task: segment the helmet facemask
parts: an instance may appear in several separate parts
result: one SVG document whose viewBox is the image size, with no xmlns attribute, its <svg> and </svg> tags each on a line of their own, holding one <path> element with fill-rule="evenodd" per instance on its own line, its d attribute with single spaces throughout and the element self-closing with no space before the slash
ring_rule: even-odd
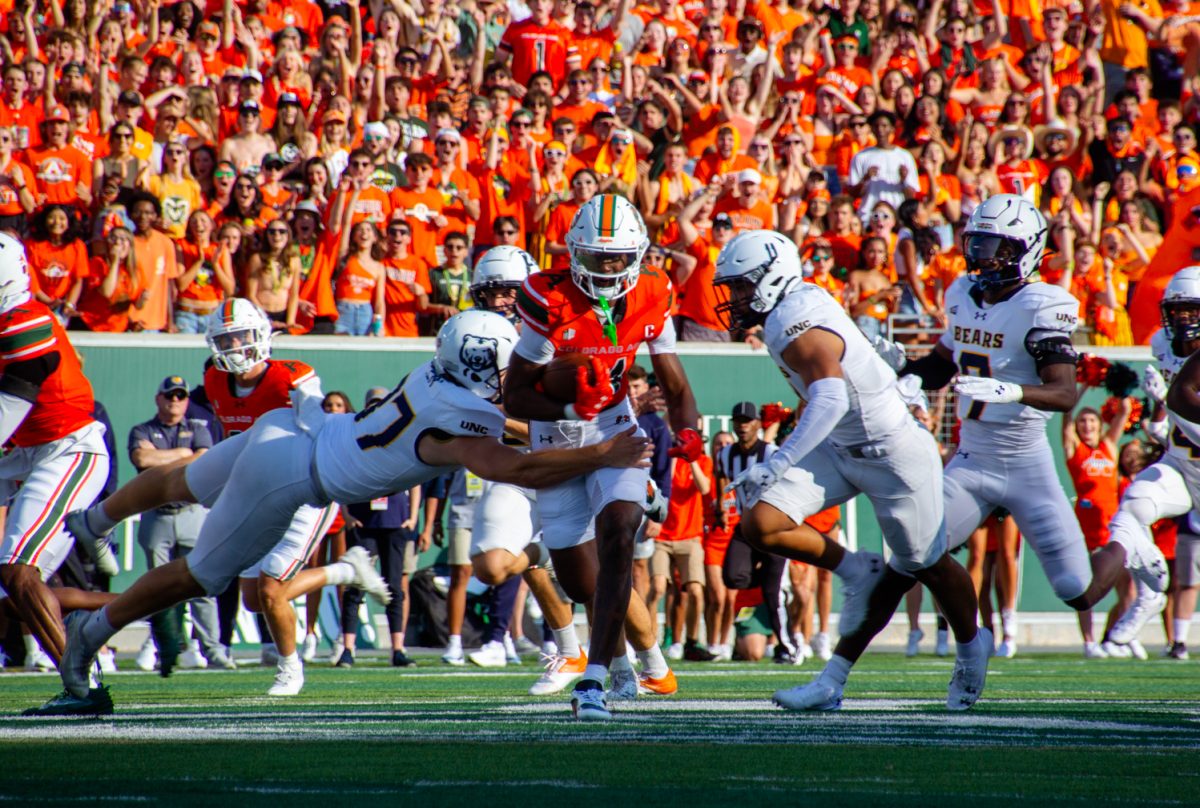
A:
<svg viewBox="0 0 1200 808">
<path fill-rule="evenodd" d="M 1163 300 L 1160 304 L 1160 309 L 1163 328 L 1175 347 L 1179 347 L 1188 342 L 1200 339 L 1200 300 L 1189 298 L 1178 298 L 1171 300 Z"/>
<path fill-rule="evenodd" d="M 515 324 L 521 319 L 516 308 L 516 293 L 521 284 L 504 281 L 494 281 L 472 286 L 470 290 L 472 299 L 476 307 L 482 310 L 499 314 Z"/>
<path fill-rule="evenodd" d="M 264 339 L 258 328 L 242 327 L 219 332 L 209 335 L 207 340 L 214 357 L 214 363 L 218 369 L 228 373 L 241 374 L 246 373 L 258 364 L 267 360 L 270 354 L 269 343 L 269 335 Z"/>
<path fill-rule="evenodd" d="M 1021 267 L 1021 260 L 1025 253 L 1025 247 L 1020 241 L 991 233 L 976 232 L 963 235 L 963 251 L 968 273 L 975 285 L 984 291 L 997 290 L 1025 280 Z"/>
<path fill-rule="evenodd" d="M 574 282 L 589 299 L 598 300 L 602 298 L 612 302 L 624 296 L 637 285 L 644 248 L 630 251 L 610 251 L 579 246 L 571 252 L 571 272 Z"/>
</svg>

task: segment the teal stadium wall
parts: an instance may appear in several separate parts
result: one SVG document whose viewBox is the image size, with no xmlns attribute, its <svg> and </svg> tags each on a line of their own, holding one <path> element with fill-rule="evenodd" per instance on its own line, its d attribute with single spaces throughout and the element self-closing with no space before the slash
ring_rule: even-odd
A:
<svg viewBox="0 0 1200 808">
<path fill-rule="evenodd" d="M 73 342 L 85 359 L 85 372 L 112 417 L 119 453 L 120 481 L 128 481 L 134 473 L 124 448 L 131 426 L 154 415 L 153 398 L 158 384 L 168 375 L 181 374 L 192 386 L 200 381 L 203 363 L 208 354 L 202 338 L 191 336 L 144 334 L 134 335 L 72 334 Z M 393 387 L 408 372 L 432 356 L 433 342 L 429 339 L 402 341 L 368 338 L 291 337 L 274 342 L 273 356 L 306 361 L 320 374 L 324 391 L 339 390 L 346 392 L 358 407 L 367 388 L 374 386 Z M 680 353 L 705 420 L 705 433 L 728 427 L 728 412 L 737 401 L 792 401 L 796 398 L 765 351 L 752 351 L 741 345 L 703 347 L 680 346 Z M 1068 611 L 1054 596 L 1031 551 L 1022 551 L 1024 568 L 1019 608 L 1023 611 Z M 877 523 L 868 504 L 861 498 L 854 504 L 856 514 L 843 514 L 843 525 L 854 524 L 859 547 L 880 551 L 882 543 Z M 1095 350 L 1110 359 L 1124 361 L 1140 369 L 1150 359 L 1147 349 Z M 1049 421 L 1049 434 L 1066 491 L 1072 492 L 1059 447 L 1060 418 Z M 117 579 L 115 589 L 124 589 L 143 568 L 140 553 L 134 553 L 135 568 Z M 1082 402 L 1099 407 L 1105 395 L 1091 390 Z M 427 559 L 436 558 L 436 549 Z"/>
</svg>

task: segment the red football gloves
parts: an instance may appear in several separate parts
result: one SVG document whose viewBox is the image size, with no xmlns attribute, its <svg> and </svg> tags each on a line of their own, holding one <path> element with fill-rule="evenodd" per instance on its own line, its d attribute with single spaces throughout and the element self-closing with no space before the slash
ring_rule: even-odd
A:
<svg viewBox="0 0 1200 808">
<path fill-rule="evenodd" d="M 576 400 L 569 410 L 578 420 L 591 421 L 612 402 L 613 392 L 610 376 L 610 370 L 602 360 L 593 355 L 587 365 L 580 365 L 576 370 Z M 589 370 L 596 380 L 593 384 L 589 379 Z"/>
<path fill-rule="evenodd" d="M 760 420 L 764 429 L 781 422 L 785 416 L 785 409 L 780 402 L 764 404 L 761 408 Z"/>
<path fill-rule="evenodd" d="M 676 437 L 675 445 L 669 450 L 668 455 L 674 458 L 681 458 L 690 463 L 698 461 L 704 454 L 704 441 L 696 430 L 688 428 L 680 431 Z"/>
</svg>

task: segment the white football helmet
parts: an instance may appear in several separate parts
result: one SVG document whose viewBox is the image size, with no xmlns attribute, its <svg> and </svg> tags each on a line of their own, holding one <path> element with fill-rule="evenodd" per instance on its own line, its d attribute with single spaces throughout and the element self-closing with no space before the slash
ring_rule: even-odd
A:
<svg viewBox="0 0 1200 808">
<path fill-rule="evenodd" d="M 713 283 L 718 288 L 724 287 L 728 298 L 717 305 L 716 312 L 729 328 L 738 327 L 747 328 L 762 324 L 784 295 L 802 282 L 803 270 L 798 248 L 793 241 L 777 231 L 769 230 L 740 232 L 722 248 L 718 256 Z"/>
<path fill-rule="evenodd" d="M 482 310 L 495 312 L 515 322 L 518 316 L 514 302 L 493 306 L 485 293 L 489 291 L 518 289 L 529 275 L 538 271 L 538 266 L 534 260 L 526 251 L 514 246 L 503 245 L 490 248 L 477 262 L 474 268 L 470 290 L 475 305 Z"/>
<path fill-rule="evenodd" d="M 1182 342 L 1200 339 L 1200 266 L 1190 266 L 1182 269 L 1173 275 L 1165 288 L 1159 304 L 1163 329 L 1172 341 L 1178 340 Z"/>
<path fill-rule="evenodd" d="M 987 199 L 972 211 L 963 234 L 963 250 L 968 272 L 972 275 L 974 283 L 982 289 L 998 289 L 1026 281 L 1039 269 L 1044 251 L 1047 233 L 1047 223 L 1038 209 L 1026 199 L 1015 194 L 998 194 Z"/>
<path fill-rule="evenodd" d="M 232 298 L 225 301 L 211 317 L 206 333 L 206 341 L 214 357 L 214 363 L 219 370 L 231 373 L 246 373 L 256 365 L 269 359 L 272 330 L 271 322 L 265 313 L 249 300 L 242 298 Z"/>
<path fill-rule="evenodd" d="M 7 232 L 0 232 L 0 313 L 6 312 L 30 299 L 29 286 L 30 282 L 25 249 L 21 242 Z"/>
<path fill-rule="evenodd" d="M 454 315 L 445 322 L 437 334 L 434 363 L 437 372 L 464 387 L 476 395 L 489 401 L 498 401 L 501 394 L 502 374 L 506 369 L 518 339 L 514 325 L 499 314 L 475 309 L 470 309 Z"/>
<path fill-rule="evenodd" d="M 636 287 L 641 269 L 641 261 L 650 244 L 645 224 L 639 211 L 627 198 L 609 194 L 600 194 L 585 202 L 576 213 L 565 239 L 570 256 L 570 265 L 573 281 L 589 299 L 615 301 Z"/>
</svg>

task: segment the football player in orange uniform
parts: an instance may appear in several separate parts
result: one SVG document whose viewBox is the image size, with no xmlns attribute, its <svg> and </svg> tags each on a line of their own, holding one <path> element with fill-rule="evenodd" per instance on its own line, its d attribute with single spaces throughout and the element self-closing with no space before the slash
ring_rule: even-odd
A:
<svg viewBox="0 0 1200 808">
<path fill-rule="evenodd" d="M 643 342 L 648 346 L 654 371 L 663 389 L 681 457 L 691 461 L 703 454 L 703 442 L 695 430 L 700 421 L 692 391 L 675 351 L 675 334 L 670 315 L 674 293 L 667 275 L 641 267 L 649 242 L 642 216 L 627 199 L 600 194 L 581 206 L 566 237 L 571 270 L 531 274 L 518 295 L 518 309 L 525 324 L 507 375 L 504 406 L 511 417 L 529 419 L 534 450 L 590 445 L 637 427 L 628 400 L 626 374 Z M 582 720 L 610 719 L 603 685 L 612 664 L 612 697 L 631 698 L 639 692 L 673 693 L 677 685 L 657 646 L 656 627 L 642 599 L 630 597 L 633 546 L 646 504 L 647 469 L 601 469 L 539 492 L 537 505 L 543 527 L 543 542 L 550 551 L 560 583 L 574 601 L 591 605 L 592 633 L 587 670 L 571 695 L 573 711 Z M 590 362 L 578 368 L 576 400 L 568 405 L 545 394 L 537 386 L 554 356 L 574 352 L 585 354 Z M 623 653 L 614 655 L 622 642 L 622 624 L 644 667 L 637 678 Z M 595 541 L 588 534 L 594 517 Z"/>
<path fill-rule="evenodd" d="M 44 582 L 57 570 L 72 549 L 72 538 L 63 529 L 63 517 L 68 511 L 89 505 L 99 495 L 107 479 L 110 461 L 103 439 L 104 427 L 92 418 L 93 392 L 67 335 L 50 309 L 32 298 L 24 246 L 8 233 L 0 233 L 0 444 L 7 447 L 0 459 L 0 501 L 8 505 L 0 548 L 0 582 L 16 612 L 57 665 L 66 646 L 61 606 Z M 106 692 L 94 689 L 83 699 L 66 695 L 55 700 L 64 714 L 98 712 L 100 702 L 107 699 Z"/>
</svg>

